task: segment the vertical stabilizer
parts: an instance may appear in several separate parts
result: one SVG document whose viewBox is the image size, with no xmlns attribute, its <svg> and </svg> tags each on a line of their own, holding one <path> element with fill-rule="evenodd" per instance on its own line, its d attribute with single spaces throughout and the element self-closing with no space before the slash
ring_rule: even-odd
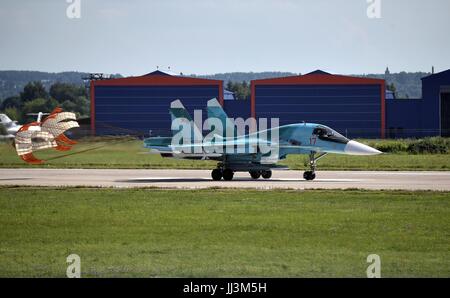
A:
<svg viewBox="0 0 450 298">
<path fill-rule="evenodd" d="M 192 118 L 180 100 L 176 100 L 172 102 L 171 101 L 170 109 L 170 113 L 172 122 L 176 119 L 177 119 L 179 124 L 185 125 L 191 127 L 191 134 L 192 140 L 198 139 L 197 140 L 202 138 L 202 133 L 198 127 L 195 124 Z M 173 128 L 172 126 L 172 131 L 173 135 L 174 135 L 179 132 L 179 129 Z"/>
<path fill-rule="evenodd" d="M 13 121 L 5 114 L 0 114 L 0 123 L 4 125 L 11 123 Z"/>
<path fill-rule="evenodd" d="M 223 133 L 221 137 L 225 137 L 226 136 L 230 137 L 234 137 L 235 133 L 235 125 L 232 119 L 228 118 L 228 116 L 216 98 L 213 98 L 207 102 L 207 110 L 208 118 L 216 118 L 220 120 L 222 124 L 223 129 Z M 228 135 L 231 131 L 232 135 Z M 226 133 L 229 132 L 228 134 Z"/>
</svg>

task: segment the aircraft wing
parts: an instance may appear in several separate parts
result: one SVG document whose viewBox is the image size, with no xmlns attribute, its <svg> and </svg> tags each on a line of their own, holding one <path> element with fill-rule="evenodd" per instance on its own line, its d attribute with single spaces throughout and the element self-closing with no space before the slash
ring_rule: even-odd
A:
<svg viewBox="0 0 450 298">
<path fill-rule="evenodd" d="M 256 152 L 257 146 L 261 146 L 259 138 L 240 138 L 232 139 L 214 138 L 213 141 L 207 141 L 189 144 L 181 144 L 177 145 L 171 143 L 172 139 L 171 137 L 152 137 L 154 138 L 149 138 L 144 141 L 144 147 L 155 150 L 154 152 L 163 152 L 182 153 L 189 152 L 203 154 L 203 153 L 224 152 L 227 147 L 234 149 L 236 147 L 244 149 L 248 154 L 250 147 L 252 152 Z M 265 145 L 268 146 L 275 146 L 277 144 L 266 140 Z"/>
</svg>

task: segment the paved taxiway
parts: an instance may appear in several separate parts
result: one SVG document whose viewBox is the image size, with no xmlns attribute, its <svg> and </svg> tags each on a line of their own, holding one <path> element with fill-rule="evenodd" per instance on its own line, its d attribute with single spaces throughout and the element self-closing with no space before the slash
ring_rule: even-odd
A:
<svg viewBox="0 0 450 298">
<path fill-rule="evenodd" d="M 434 190 L 441 190 L 450 191 L 450 172 L 428 172 L 346 171 L 317 171 L 317 178 L 313 181 L 306 181 L 302 179 L 302 171 L 274 171 L 271 179 L 267 180 L 262 179 L 254 180 L 250 178 L 248 173 L 240 172 L 235 174 L 233 181 L 211 181 L 209 170 L 156 170 L 132 169 L 35 169 L 0 169 L 0 185 L 56 186 L 84 186 L 107 187 L 150 187 L 173 188 L 186 188 L 191 189 L 215 187 L 242 188 L 269 189 L 285 188 L 296 189 L 344 189 L 349 188 L 372 189 Z"/>
</svg>

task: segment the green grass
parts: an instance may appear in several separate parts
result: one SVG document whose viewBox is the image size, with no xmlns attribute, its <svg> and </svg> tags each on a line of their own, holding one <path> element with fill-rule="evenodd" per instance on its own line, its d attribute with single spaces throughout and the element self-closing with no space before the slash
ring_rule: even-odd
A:
<svg viewBox="0 0 450 298">
<path fill-rule="evenodd" d="M 355 156 L 330 154 L 318 161 L 318 170 L 371 170 L 396 171 L 400 170 L 407 171 L 427 171 L 431 170 L 442 171 L 446 171 L 450 170 L 450 154 L 425 154 L 421 155 L 399 154 L 387 154 L 372 156 Z M 291 155 L 284 161 L 281 163 L 287 165 L 292 169 L 297 169 L 302 170 L 306 168 L 307 157 L 300 155 Z"/>
<path fill-rule="evenodd" d="M 46 161 L 44 165 L 39 165 L 39 167 L 59 168 L 209 168 L 214 167 L 217 163 L 209 161 L 180 160 L 169 158 L 163 158 L 157 154 L 148 154 L 149 150 L 143 147 L 143 142 L 139 140 L 121 139 L 116 140 L 112 139 L 95 139 L 94 141 L 88 140 L 82 140 L 69 151 L 65 152 L 60 152 L 53 150 L 45 150 L 36 152 L 35 156 Z M 0 167 L 36 167 L 36 165 L 29 165 L 22 161 L 17 155 L 14 148 L 9 144 L 3 144 L 0 144 Z"/>
<path fill-rule="evenodd" d="M 0 277 L 66 276 L 66 256 L 72 253 L 80 254 L 82 277 L 160 276 L 168 277 L 365 277 L 367 255 L 376 253 L 381 256 L 381 273 L 383 277 L 450 277 L 450 192 L 342 191 L 311 191 L 201 190 L 197 191 L 138 189 L 125 190 L 77 188 L 14 188 L 2 187 L 0 193 Z"/>
<path fill-rule="evenodd" d="M 96 139 L 95 141 L 89 140 L 82 140 L 69 152 L 58 152 L 54 150 L 40 151 L 36 153 L 37 157 L 49 161 L 38 167 L 61 168 L 176 168 L 199 169 L 211 169 L 217 164 L 212 161 L 198 161 L 164 158 L 154 154 L 147 154 L 148 150 L 143 148 L 142 141 L 134 140 L 112 140 Z M 450 170 L 450 154 L 423 154 L 419 155 L 401 153 L 403 154 L 386 154 L 375 156 L 353 156 L 331 154 L 318 161 L 318 170 Z M 36 167 L 36 165 L 28 165 L 19 158 L 11 144 L 0 143 L 0 167 Z M 280 163 L 288 166 L 292 169 L 304 170 L 308 158 L 304 155 L 292 155 Z"/>
</svg>

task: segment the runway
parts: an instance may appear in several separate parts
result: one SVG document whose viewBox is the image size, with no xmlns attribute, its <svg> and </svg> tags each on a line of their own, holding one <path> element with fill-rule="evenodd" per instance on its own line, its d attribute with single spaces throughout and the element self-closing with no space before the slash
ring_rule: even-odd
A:
<svg viewBox="0 0 450 298">
<path fill-rule="evenodd" d="M 0 185 L 53 186 L 79 186 L 102 187 L 148 187 L 196 189 L 216 187 L 231 188 L 276 189 L 346 189 L 351 188 L 379 190 L 384 189 L 419 190 L 435 190 L 450 191 L 450 172 L 418 172 L 356 171 L 317 171 L 317 178 L 313 181 L 305 181 L 302 177 L 303 171 L 274 171 L 271 179 L 267 180 L 261 178 L 257 180 L 251 179 L 248 173 L 242 172 L 235 173 L 233 181 L 211 181 L 209 170 L 170 170 L 122 169 L 0 169 Z"/>
</svg>

